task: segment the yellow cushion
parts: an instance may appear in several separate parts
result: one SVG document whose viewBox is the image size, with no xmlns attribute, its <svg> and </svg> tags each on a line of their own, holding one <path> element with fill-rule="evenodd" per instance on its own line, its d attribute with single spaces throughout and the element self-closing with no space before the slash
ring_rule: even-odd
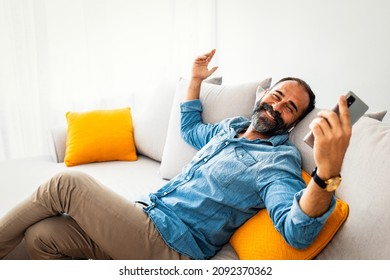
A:
<svg viewBox="0 0 390 280">
<path fill-rule="evenodd" d="M 130 108 L 122 108 L 124 109 L 97 110 L 86 112 L 67 112 L 66 116 L 68 124 L 65 159 L 63 160 L 67 166 L 73 166 L 86 163 L 119 160 L 132 161 L 137 160 L 136 148 L 134 143 L 132 117 Z"/>
<path fill-rule="evenodd" d="M 337 199 L 335 209 L 329 217 L 321 231 L 312 244 L 304 250 L 296 249 L 287 244 L 280 233 L 276 230 L 266 209 L 262 209 L 254 216 L 241 226 L 233 235 L 230 242 L 237 253 L 240 259 L 249 259 L 286 260 L 290 259 L 297 260 L 305 260 L 314 258 L 331 240 L 348 216 L 349 208 L 347 204 L 341 200 Z M 302 171 L 302 176 L 307 185 L 311 178 L 307 172 Z"/>
</svg>

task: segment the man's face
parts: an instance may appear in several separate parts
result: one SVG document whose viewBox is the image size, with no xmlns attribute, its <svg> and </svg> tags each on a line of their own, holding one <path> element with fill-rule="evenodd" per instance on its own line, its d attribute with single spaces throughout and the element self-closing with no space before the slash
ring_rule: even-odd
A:
<svg viewBox="0 0 390 280">
<path fill-rule="evenodd" d="M 286 133 L 291 128 L 295 125 L 298 119 L 305 111 L 309 104 L 309 97 L 303 86 L 302 86 L 295 81 L 285 81 L 275 86 L 271 89 L 266 91 L 263 97 L 256 102 L 254 110 L 253 110 L 251 126 L 258 132 L 267 136 L 269 136 Z"/>
</svg>

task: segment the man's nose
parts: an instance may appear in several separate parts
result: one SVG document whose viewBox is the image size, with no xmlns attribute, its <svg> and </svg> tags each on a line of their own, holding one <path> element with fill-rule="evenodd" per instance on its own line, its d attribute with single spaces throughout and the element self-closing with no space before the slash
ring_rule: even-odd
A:
<svg viewBox="0 0 390 280">
<path fill-rule="evenodd" d="M 282 107 L 282 106 L 281 102 L 276 102 L 272 104 L 273 109 L 274 111 L 278 111 L 280 114 Z"/>
</svg>

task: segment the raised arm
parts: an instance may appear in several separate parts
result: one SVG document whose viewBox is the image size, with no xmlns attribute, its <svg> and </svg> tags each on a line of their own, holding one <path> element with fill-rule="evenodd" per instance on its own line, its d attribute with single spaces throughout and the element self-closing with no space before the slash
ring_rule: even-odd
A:
<svg viewBox="0 0 390 280">
<path fill-rule="evenodd" d="M 191 78 L 187 92 L 185 100 L 190 100 L 199 99 L 201 83 L 202 81 L 212 75 L 216 71 L 218 67 L 216 66 L 208 70 L 208 66 L 216 51 L 215 49 L 214 49 L 207 53 L 197 57 L 194 62 L 192 68 Z"/>
<path fill-rule="evenodd" d="M 218 124 L 204 124 L 201 116 L 202 106 L 199 100 L 201 84 L 203 80 L 204 80 L 214 73 L 218 67 L 208 68 L 210 62 L 214 55 L 216 50 L 214 49 L 211 51 L 196 58 L 193 64 L 192 69 L 191 79 L 188 87 L 187 94 L 184 101 L 181 105 L 181 135 L 184 140 L 199 150 L 221 129 Z"/>
</svg>

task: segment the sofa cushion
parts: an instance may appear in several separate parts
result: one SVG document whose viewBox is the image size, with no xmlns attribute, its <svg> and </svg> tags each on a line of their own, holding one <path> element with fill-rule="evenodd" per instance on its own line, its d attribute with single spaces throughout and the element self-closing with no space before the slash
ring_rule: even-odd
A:
<svg viewBox="0 0 390 280">
<path fill-rule="evenodd" d="M 168 125 L 169 117 L 173 100 L 175 89 L 175 83 L 174 82 L 161 84 L 158 87 L 147 94 L 143 94 L 135 95 L 135 105 L 133 111 L 134 137 L 138 154 L 139 153 L 157 161 L 161 161 Z"/>
<path fill-rule="evenodd" d="M 67 126 L 65 125 L 57 125 L 59 126 L 55 126 L 50 129 L 49 138 L 49 147 L 51 156 L 53 161 L 59 163 L 63 162 L 65 157 L 66 148 L 67 130 Z"/>
<path fill-rule="evenodd" d="M 390 259 L 390 245 L 388 235 L 390 231 L 390 213 L 389 209 L 390 193 L 389 187 L 390 177 L 390 126 L 374 119 L 363 116 L 353 127 L 351 141 L 344 160 L 341 172 L 343 179 L 341 186 L 336 190 L 336 195 L 348 203 L 350 207 L 349 218 L 332 241 L 331 246 L 326 247 L 324 251 L 316 258 L 321 259 Z"/>
<path fill-rule="evenodd" d="M 250 117 L 256 100 L 256 94 L 258 95 L 270 86 L 271 77 L 260 82 L 251 82 L 233 85 L 213 85 L 202 83 L 200 95 L 200 99 L 203 107 L 202 118 L 205 123 L 215 123 L 229 117 L 240 116 Z M 179 173 L 183 167 L 189 162 L 196 153 L 196 149 L 189 145 L 181 138 L 180 131 L 180 102 L 184 99 L 187 89 L 189 81 L 182 78 L 177 84 L 175 96 L 171 112 L 166 141 L 163 154 L 160 171 L 162 177 L 166 179 L 170 179 Z"/>
<path fill-rule="evenodd" d="M 335 209 L 329 217 L 320 233 L 311 245 L 304 249 L 297 249 L 292 247 L 285 241 L 280 233 L 276 230 L 266 209 L 261 210 L 238 229 L 231 238 L 230 242 L 238 255 L 240 259 L 252 260 L 257 259 L 287 260 L 288 259 L 303 260 L 312 259 L 328 244 L 344 222 L 348 216 L 348 205 L 338 198 Z M 302 175 L 307 185 L 311 178 L 309 174 L 302 170 Z"/>
<path fill-rule="evenodd" d="M 97 162 L 117 160 L 123 160 L 132 161 L 137 159 L 133 135 L 133 128 L 130 108 L 104 110 L 97 110 L 85 112 L 67 112 L 66 116 L 68 124 L 65 159 L 64 161 L 67 166 L 73 166 L 93 162 Z"/>
<path fill-rule="evenodd" d="M 386 115 L 387 114 L 387 110 L 382 110 L 384 111 L 371 112 L 367 112 L 365 115 L 365 116 L 382 121 Z"/>
</svg>

